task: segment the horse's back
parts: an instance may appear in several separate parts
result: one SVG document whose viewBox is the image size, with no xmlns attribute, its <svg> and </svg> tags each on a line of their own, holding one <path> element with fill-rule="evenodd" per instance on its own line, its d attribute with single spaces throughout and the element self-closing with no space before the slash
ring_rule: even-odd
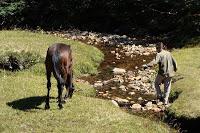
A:
<svg viewBox="0 0 200 133">
<path fill-rule="evenodd" d="M 53 56 L 51 55 L 56 54 L 61 54 L 63 52 L 67 52 L 65 51 L 71 52 L 71 50 L 70 45 L 69 45 L 62 43 L 58 43 L 54 44 L 48 48 L 47 55 Z"/>
<path fill-rule="evenodd" d="M 68 69 L 72 64 L 72 55 L 70 45 L 68 45 L 61 43 L 57 43 L 52 45 L 48 48 L 45 62 L 46 68 L 47 69 L 49 69 L 49 71 L 56 71 L 53 69 L 58 69 L 59 71 L 63 71 L 64 68 Z"/>
</svg>

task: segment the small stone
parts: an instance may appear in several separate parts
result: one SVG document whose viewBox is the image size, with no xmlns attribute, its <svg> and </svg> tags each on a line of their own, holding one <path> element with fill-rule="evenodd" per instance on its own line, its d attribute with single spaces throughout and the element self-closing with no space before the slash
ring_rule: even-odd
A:
<svg viewBox="0 0 200 133">
<path fill-rule="evenodd" d="M 136 80 L 141 80 L 143 78 L 140 76 L 135 77 Z"/>
<path fill-rule="evenodd" d="M 142 106 L 139 104 L 133 104 L 131 107 L 132 109 L 137 110 L 141 110 Z"/>
<path fill-rule="evenodd" d="M 135 95 L 135 92 L 130 92 L 127 94 L 134 95 Z"/>
<path fill-rule="evenodd" d="M 149 107 L 153 107 L 151 106 L 153 105 L 151 101 L 150 101 L 145 104 L 145 105 Z"/>
<path fill-rule="evenodd" d="M 116 90 L 118 88 L 114 87 L 111 87 L 112 90 Z"/>
<path fill-rule="evenodd" d="M 149 82 L 149 78 L 147 77 L 142 77 L 142 80 L 141 78 L 142 82 L 146 83 Z"/>
<path fill-rule="evenodd" d="M 139 97 L 138 100 L 141 101 L 144 99 L 141 97 Z"/>
<path fill-rule="evenodd" d="M 146 106 L 145 106 L 147 110 L 148 110 L 152 109 L 153 105 L 152 102 L 150 102 L 146 103 Z"/>
<path fill-rule="evenodd" d="M 126 99 L 123 99 L 118 97 L 113 100 L 117 101 L 119 103 L 126 103 L 130 102 Z"/>
<path fill-rule="evenodd" d="M 125 56 L 130 56 L 132 54 L 129 52 L 125 52 Z"/>
<path fill-rule="evenodd" d="M 131 100 L 133 98 L 129 97 L 126 97 L 126 99 Z"/>
<path fill-rule="evenodd" d="M 115 54 L 115 51 L 111 51 L 112 54 Z"/>
<path fill-rule="evenodd" d="M 122 85 L 119 87 L 119 88 L 123 90 L 124 89 L 126 89 L 126 86 Z"/>
<path fill-rule="evenodd" d="M 145 69 L 149 68 L 148 67 L 148 65 L 145 64 L 141 66 L 144 68 Z"/>
<path fill-rule="evenodd" d="M 108 95 L 108 93 L 103 94 L 103 97 L 107 97 Z"/>
<path fill-rule="evenodd" d="M 153 110 L 155 112 L 160 112 L 162 110 L 160 108 L 156 107 L 155 107 L 150 110 Z"/>
<path fill-rule="evenodd" d="M 163 102 L 159 102 L 158 101 L 157 106 L 159 106 L 163 105 Z"/>
<path fill-rule="evenodd" d="M 139 88 L 136 84 L 129 84 L 128 87 L 129 88 L 137 90 L 140 90 L 140 86 Z"/>
<path fill-rule="evenodd" d="M 130 101 L 131 104 L 134 104 L 136 102 L 134 101 Z"/>
<path fill-rule="evenodd" d="M 123 74 L 127 71 L 125 69 L 119 68 L 114 68 L 113 71 L 114 74 Z"/>
<path fill-rule="evenodd" d="M 102 87 L 103 85 L 103 83 L 97 83 L 99 82 L 95 83 L 94 82 L 94 87 Z"/>
<path fill-rule="evenodd" d="M 108 81 L 103 81 L 103 85 L 106 85 L 110 83 L 112 81 L 110 80 L 106 80 Z"/>
<path fill-rule="evenodd" d="M 119 107 L 118 103 L 114 100 L 111 100 L 112 103 L 117 107 Z"/>
<path fill-rule="evenodd" d="M 144 107 L 142 107 L 142 111 L 144 111 L 149 110 Z"/>
<path fill-rule="evenodd" d="M 142 54 L 146 56 L 150 55 L 150 53 L 149 52 L 145 52 L 145 53 Z"/>
</svg>

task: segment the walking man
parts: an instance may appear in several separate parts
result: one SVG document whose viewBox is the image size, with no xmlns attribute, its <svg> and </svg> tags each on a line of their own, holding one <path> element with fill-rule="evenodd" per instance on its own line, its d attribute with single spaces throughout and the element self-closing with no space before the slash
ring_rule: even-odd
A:
<svg viewBox="0 0 200 133">
<path fill-rule="evenodd" d="M 177 70 L 177 64 L 175 60 L 171 54 L 171 53 L 163 49 L 164 48 L 164 44 L 161 42 L 160 42 L 156 45 L 156 49 L 157 53 L 156 58 L 154 64 L 158 64 L 159 65 L 159 69 L 155 80 L 155 87 L 156 91 L 157 99 L 164 102 L 165 105 L 168 105 L 169 101 L 168 100 L 171 88 L 171 82 L 172 78 Z M 162 94 L 160 87 L 163 82 L 164 86 L 164 94 Z"/>
</svg>

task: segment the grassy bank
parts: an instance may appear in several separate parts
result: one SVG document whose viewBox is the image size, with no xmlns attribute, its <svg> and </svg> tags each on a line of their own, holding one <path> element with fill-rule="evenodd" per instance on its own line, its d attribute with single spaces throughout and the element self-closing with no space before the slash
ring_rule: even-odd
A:
<svg viewBox="0 0 200 133">
<path fill-rule="evenodd" d="M 72 46 L 74 61 L 74 67 L 75 75 L 78 76 L 85 73 L 96 73 L 97 71 L 97 67 L 100 61 L 102 60 L 103 54 L 95 48 L 94 47 L 90 47 L 79 42 L 75 41 L 65 40 L 65 39 L 43 34 L 41 33 L 33 33 L 25 31 L 0 31 L 0 47 L 1 45 L 0 50 L 1 55 L 9 51 L 19 52 L 22 51 L 28 52 L 26 51 L 37 53 L 43 57 L 45 57 L 47 48 L 54 43 L 58 42 L 63 43 L 69 44 Z M 36 70 L 40 73 L 44 73 L 44 68 L 43 64 L 38 64 L 40 65 L 38 69 Z"/>
<path fill-rule="evenodd" d="M 178 65 L 178 70 L 177 75 L 182 78 L 173 84 L 173 91 L 181 92 L 178 98 L 172 105 L 170 108 L 170 113 L 172 113 L 177 117 L 184 117 L 189 119 L 191 118 L 195 118 L 200 117 L 200 105 L 199 107 L 200 99 L 200 51 L 200 47 L 195 47 L 193 48 L 185 48 L 178 50 L 174 50 L 173 54 L 177 61 Z"/>
<path fill-rule="evenodd" d="M 13 73 L 0 70 L 0 132 L 79 132 L 100 132 L 121 132 L 160 133 L 170 132 L 169 127 L 162 123 L 128 114 L 116 107 L 109 101 L 94 98 L 95 90 L 89 86 L 84 84 L 76 83 L 77 90 L 74 95 L 74 97 L 65 104 L 63 110 L 59 110 L 56 102 L 57 92 L 55 79 L 52 82 L 52 89 L 51 94 L 52 98 L 50 103 L 51 109 L 46 111 L 44 108 L 44 103 L 46 92 L 46 82 L 43 63 L 38 63 L 29 69 L 22 71 Z M 74 69 L 76 76 L 86 73 L 96 73 L 97 67 L 103 56 L 100 51 L 95 48 L 73 41 L 68 41 L 57 37 L 24 31 L 0 31 L 0 52 L 11 51 L 19 51 L 23 50 L 28 51 L 33 51 L 38 53 L 43 57 L 45 56 L 47 47 L 54 42 L 62 42 L 70 44 L 72 46 L 75 63 Z"/>
</svg>

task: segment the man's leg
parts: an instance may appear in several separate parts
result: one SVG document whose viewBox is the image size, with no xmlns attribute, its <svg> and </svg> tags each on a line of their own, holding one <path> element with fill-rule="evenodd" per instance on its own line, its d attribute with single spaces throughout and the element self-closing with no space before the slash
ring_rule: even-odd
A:
<svg viewBox="0 0 200 133">
<path fill-rule="evenodd" d="M 157 99 L 162 100 L 162 93 L 160 87 L 161 84 L 164 77 L 158 74 L 155 80 L 155 87 L 157 98 Z"/>
<path fill-rule="evenodd" d="M 171 88 L 171 82 L 172 78 L 170 77 L 166 77 L 164 80 L 164 104 L 168 104 L 169 103 L 168 100 Z"/>
</svg>

